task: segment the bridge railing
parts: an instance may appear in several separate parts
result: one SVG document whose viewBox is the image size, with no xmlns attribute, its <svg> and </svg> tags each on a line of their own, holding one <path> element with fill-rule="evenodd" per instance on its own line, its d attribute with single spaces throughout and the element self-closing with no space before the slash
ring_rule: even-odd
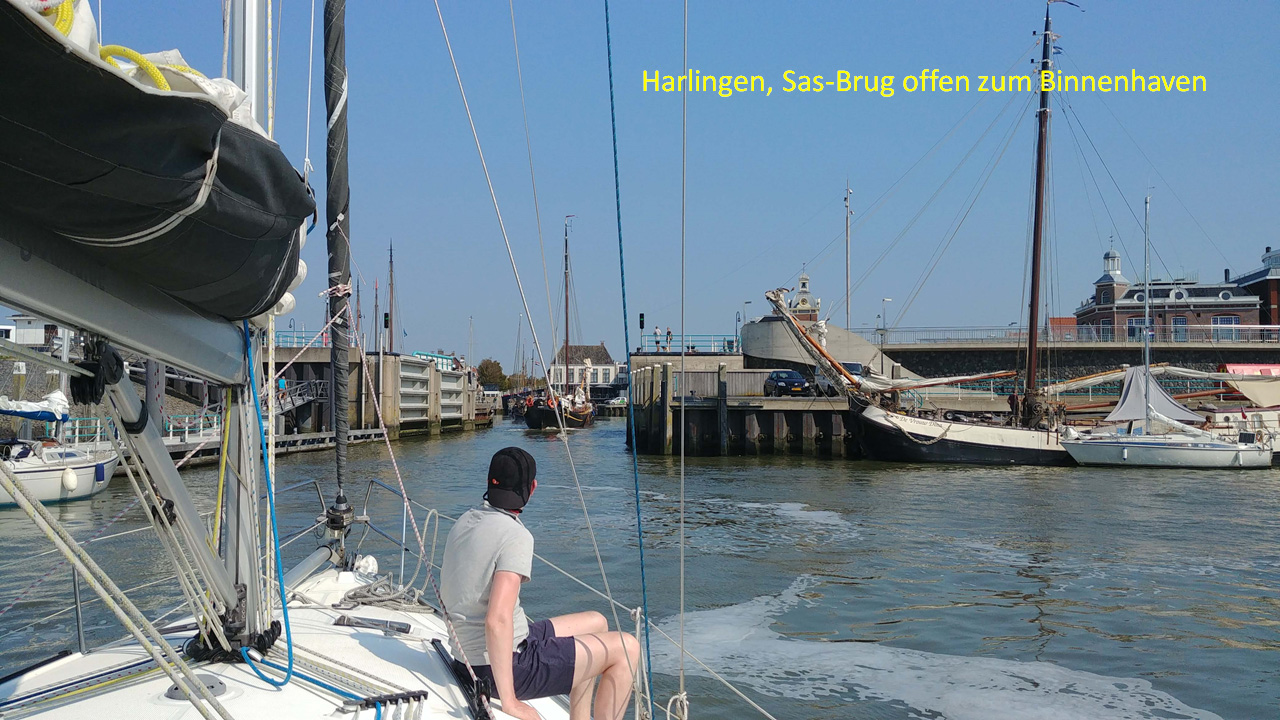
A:
<svg viewBox="0 0 1280 720">
<path fill-rule="evenodd" d="M 651 334 L 642 335 L 641 352 L 652 353 L 680 353 L 682 348 L 689 353 L 737 353 L 741 352 L 736 335 L 700 334 L 674 334 L 669 337 L 664 333 L 656 335 Z"/>
<path fill-rule="evenodd" d="M 874 344 L 898 345 L 921 344 L 1008 344 L 1025 342 L 1028 336 L 1027 328 L 1015 326 L 971 326 L 967 327 L 911 327 L 882 329 L 874 328 L 855 328 L 851 331 Z M 1280 343 L 1280 325 L 1179 325 L 1151 325 L 1152 342 L 1161 343 L 1205 343 L 1238 344 Z M 1043 343 L 1069 344 L 1074 343 L 1114 343 L 1118 345 L 1140 346 L 1143 341 L 1141 325 L 1112 327 L 1081 326 L 1042 328 L 1038 331 L 1038 340 Z"/>
</svg>

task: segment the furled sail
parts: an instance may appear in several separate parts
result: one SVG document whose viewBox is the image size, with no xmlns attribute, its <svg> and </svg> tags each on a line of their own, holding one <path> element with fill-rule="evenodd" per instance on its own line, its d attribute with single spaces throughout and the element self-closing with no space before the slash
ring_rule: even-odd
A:
<svg viewBox="0 0 1280 720">
<path fill-rule="evenodd" d="M 122 69 L 101 58 L 95 41 L 73 26 L 69 33 L 27 7 L 23 0 L 0 0 L 0 65 L 9 69 L 0 97 L 0 216 L 50 229 L 111 269 L 124 272 L 204 312 L 232 319 L 256 316 L 272 308 L 288 289 L 298 271 L 302 224 L 316 209 L 308 188 L 275 143 L 264 136 L 246 112 L 247 98 L 227 80 L 207 80 L 185 67 L 176 51 L 146 57 L 131 55 L 135 66 Z"/>
<path fill-rule="evenodd" d="M 31 420 L 47 422 L 66 422 L 69 418 L 69 405 L 66 397 L 61 390 L 54 390 L 38 402 L 15 400 L 10 400 L 7 396 L 0 395 L 0 415 L 13 416 Z"/>
<path fill-rule="evenodd" d="M 1146 419 L 1149 415 L 1146 405 L 1150 405 L 1151 414 L 1185 423 L 1190 422 L 1200 423 L 1203 419 L 1177 402 L 1156 381 L 1147 381 L 1149 369 L 1143 366 L 1136 366 L 1126 369 L 1124 383 L 1119 400 L 1114 410 L 1105 418 L 1107 422 L 1122 422 Z M 1149 398 L 1144 401 L 1149 386 Z"/>
</svg>

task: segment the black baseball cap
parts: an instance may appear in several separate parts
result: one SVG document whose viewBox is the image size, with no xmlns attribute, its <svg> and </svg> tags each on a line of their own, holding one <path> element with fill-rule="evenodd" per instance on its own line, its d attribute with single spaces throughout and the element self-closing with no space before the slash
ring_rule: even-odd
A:
<svg viewBox="0 0 1280 720">
<path fill-rule="evenodd" d="M 491 506 L 508 510 L 521 510 L 529 500 L 536 475 L 536 460 L 526 451 L 517 447 L 506 447 L 493 454 L 488 472 L 487 489 L 484 498 Z"/>
</svg>

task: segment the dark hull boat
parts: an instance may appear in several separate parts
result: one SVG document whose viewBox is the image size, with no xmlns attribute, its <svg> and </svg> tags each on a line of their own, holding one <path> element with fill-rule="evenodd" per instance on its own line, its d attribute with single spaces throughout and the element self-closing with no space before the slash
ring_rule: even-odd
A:
<svg viewBox="0 0 1280 720">
<path fill-rule="evenodd" d="M 1058 429 L 1039 429 L 989 425 L 918 417 L 890 411 L 874 406 L 859 408 L 856 402 L 852 406 L 856 433 L 865 458 L 890 462 L 996 465 L 1070 466 L 1076 464 L 1061 444 L 1061 435 Z"/>
<path fill-rule="evenodd" d="M 524 420 L 527 427 L 532 430 L 551 429 L 558 429 L 561 421 L 557 418 L 558 408 L 549 407 L 542 403 L 538 403 L 525 409 Z M 590 426 L 593 422 L 595 415 L 593 410 L 589 409 L 584 411 L 564 410 L 563 415 L 564 427 L 569 428 L 582 428 Z"/>
</svg>

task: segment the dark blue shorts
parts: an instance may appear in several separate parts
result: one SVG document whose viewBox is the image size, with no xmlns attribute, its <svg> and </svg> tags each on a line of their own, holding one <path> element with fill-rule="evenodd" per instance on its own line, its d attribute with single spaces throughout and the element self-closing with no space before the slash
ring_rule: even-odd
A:
<svg viewBox="0 0 1280 720">
<path fill-rule="evenodd" d="M 557 695 L 567 695 L 572 688 L 576 655 L 575 642 L 572 637 L 557 637 L 553 626 L 549 618 L 531 623 L 527 637 L 513 656 L 513 679 L 516 696 L 520 701 Z M 476 665 L 473 669 L 477 677 L 488 681 L 492 688 L 493 678 L 490 665 Z"/>
</svg>

